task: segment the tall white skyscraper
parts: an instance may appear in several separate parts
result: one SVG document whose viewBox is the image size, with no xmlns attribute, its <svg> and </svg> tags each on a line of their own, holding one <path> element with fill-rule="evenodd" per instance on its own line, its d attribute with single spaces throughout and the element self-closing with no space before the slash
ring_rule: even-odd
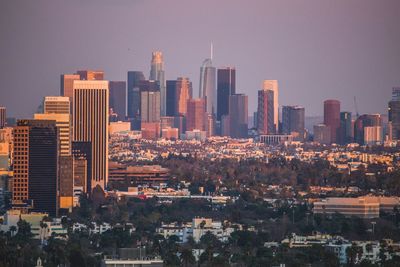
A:
<svg viewBox="0 0 400 267">
<path fill-rule="evenodd" d="M 103 189 L 106 187 L 108 180 L 108 135 L 109 101 L 109 82 L 104 80 L 87 80 L 83 81 L 74 81 L 73 84 L 74 99 L 73 104 L 73 135 L 74 141 L 78 141 L 91 142 L 91 156 L 92 160 L 91 169 L 92 180 L 87 182 L 91 183 L 89 187 L 92 189 L 98 185 Z"/>
<path fill-rule="evenodd" d="M 279 96 L 278 81 L 276 80 L 264 80 L 263 85 L 263 90 L 272 90 L 274 93 L 274 99 L 273 103 L 274 107 L 274 122 L 276 130 L 277 131 L 278 131 L 279 123 L 279 104 L 278 102 Z"/>
<path fill-rule="evenodd" d="M 206 112 L 209 114 L 214 114 L 217 112 L 216 91 L 216 68 L 212 66 L 212 58 L 204 60 L 202 65 L 200 69 L 200 80 L 199 97 L 205 99 L 206 103 Z"/>
<path fill-rule="evenodd" d="M 160 92 L 160 108 L 161 116 L 166 116 L 166 86 L 165 75 L 163 57 L 162 52 L 158 51 L 156 51 L 152 53 L 151 67 L 149 80 L 153 80 L 159 82 Z"/>
</svg>

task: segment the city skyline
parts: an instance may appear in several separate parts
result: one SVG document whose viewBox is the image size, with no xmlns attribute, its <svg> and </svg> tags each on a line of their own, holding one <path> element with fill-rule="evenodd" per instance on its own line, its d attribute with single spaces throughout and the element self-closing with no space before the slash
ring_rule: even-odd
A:
<svg viewBox="0 0 400 267">
<path fill-rule="evenodd" d="M 262 83 L 266 78 L 279 80 L 279 105 L 300 105 L 305 107 L 307 116 L 322 116 L 324 99 L 340 99 L 342 110 L 356 113 L 352 97 L 356 96 L 359 113 L 386 113 L 392 87 L 400 85 L 400 53 L 396 52 L 400 44 L 399 23 L 399 2 L 386 0 L 385 5 L 365 0 L 360 8 L 359 1 L 334 2 L 320 1 L 307 1 L 289 4 L 275 1 L 261 2 L 245 5 L 236 1 L 220 2 L 211 6 L 211 2 L 189 4 L 179 1 L 164 3 L 160 1 L 122 1 L 112 4 L 102 1 L 96 2 L 96 6 L 76 1 L 64 3 L 41 2 L 49 4 L 36 6 L 15 1 L 2 4 L 1 13 L 5 23 L 1 23 L 0 29 L 4 37 L 0 48 L 2 59 L 0 77 L 4 83 L 0 93 L 1 105 L 6 106 L 8 117 L 27 118 L 35 113 L 44 96 L 59 95 L 59 73 L 69 73 L 77 69 L 102 69 L 106 74 L 105 80 L 116 81 L 126 81 L 126 71 L 141 71 L 148 76 L 152 51 L 160 50 L 164 56 L 165 79 L 173 79 L 184 76 L 193 81 L 193 88 L 199 88 L 199 69 L 203 60 L 208 56 L 210 42 L 214 45 L 213 65 L 217 68 L 234 65 L 237 73 L 237 92 L 249 95 L 249 115 L 255 111 L 258 90 L 262 89 Z M 89 20 L 84 14 L 93 9 L 101 16 L 108 14 L 114 19 L 103 23 L 94 17 L 92 23 L 102 25 L 103 30 L 77 31 L 77 26 Z M 180 3 L 179 17 L 167 12 L 175 3 Z M 188 37 L 178 45 L 170 41 L 176 39 L 177 32 Z M 72 23 L 65 14 L 74 14 L 75 19 Z M 206 23 L 198 25 L 200 20 L 207 14 Z M 224 7 L 228 12 L 224 16 L 218 17 Z M 231 15 L 236 19 L 219 23 Z M 18 12 L 26 15 L 14 16 Z M 151 18 L 141 14 L 152 14 Z M 160 28 L 161 21 L 167 22 Z"/>
</svg>

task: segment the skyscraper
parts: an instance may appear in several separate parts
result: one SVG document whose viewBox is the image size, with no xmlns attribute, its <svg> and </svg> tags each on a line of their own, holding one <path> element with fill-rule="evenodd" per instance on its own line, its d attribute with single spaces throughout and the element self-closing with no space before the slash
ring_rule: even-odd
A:
<svg viewBox="0 0 400 267">
<path fill-rule="evenodd" d="M 153 122 L 159 122 L 160 120 L 160 91 L 150 91 L 146 90 L 146 91 L 142 90 L 144 91 L 141 91 L 141 121 L 142 123 Z"/>
<path fill-rule="evenodd" d="M 139 82 L 145 80 L 144 74 L 142 72 L 138 71 L 128 71 L 127 81 L 128 104 L 127 109 L 128 117 L 133 119 L 134 118 L 140 118 L 140 93 Z"/>
<path fill-rule="evenodd" d="M 345 145 L 343 144 L 351 143 L 352 141 L 352 116 L 351 112 L 340 112 L 340 144 Z"/>
<path fill-rule="evenodd" d="M 77 73 L 80 77 L 80 80 L 85 80 L 89 81 L 94 80 L 104 80 L 104 71 L 98 70 L 78 70 Z"/>
<path fill-rule="evenodd" d="M 216 86 L 216 68 L 212 66 L 212 56 L 208 59 L 204 60 L 200 69 L 200 81 L 199 94 L 199 98 L 205 98 L 206 112 L 209 114 L 215 114 L 216 110 L 215 88 Z"/>
<path fill-rule="evenodd" d="M 229 125 L 230 137 L 235 138 L 247 138 L 248 134 L 248 96 L 241 94 L 234 94 L 229 97 L 229 121 L 230 119 Z"/>
<path fill-rule="evenodd" d="M 161 116 L 165 116 L 166 114 L 166 92 L 165 75 L 163 57 L 162 52 L 158 51 L 156 51 L 152 53 L 151 67 L 149 80 L 150 79 L 151 80 L 157 81 L 160 89 L 160 112 Z"/>
<path fill-rule="evenodd" d="M 274 90 L 258 90 L 258 97 L 257 120 L 257 129 L 260 134 L 274 134 L 276 131 L 274 120 Z"/>
<path fill-rule="evenodd" d="M 365 128 L 368 127 L 378 127 L 382 128 L 382 119 L 380 115 L 381 114 L 365 114 L 358 117 L 354 124 L 354 138 L 355 142 L 361 145 L 362 145 L 366 144 L 364 139 L 365 135 Z M 371 131 L 375 131 L 376 130 L 372 130 L 369 132 L 371 135 Z"/>
<path fill-rule="evenodd" d="M 391 125 L 391 133 L 389 134 L 392 138 L 394 140 L 400 140 L 400 87 L 394 87 L 392 90 L 392 99 L 389 103 L 388 113 L 389 119 L 389 121 Z"/>
<path fill-rule="evenodd" d="M 46 96 L 44 100 L 44 113 L 49 114 L 49 113 L 58 114 L 70 114 L 70 101 L 69 97 L 55 96 Z"/>
<path fill-rule="evenodd" d="M 298 140 L 304 140 L 305 126 L 305 111 L 304 107 L 296 106 L 283 106 L 282 109 L 282 133 L 285 134 L 295 134 L 294 138 Z"/>
<path fill-rule="evenodd" d="M 109 84 L 110 93 L 109 101 L 110 101 L 109 105 L 118 116 L 118 119 L 121 120 L 125 119 L 126 113 L 126 82 L 124 81 L 110 81 Z"/>
<path fill-rule="evenodd" d="M 47 113 L 43 114 L 34 114 L 34 119 L 37 120 L 46 120 L 55 121 L 58 131 L 60 147 L 60 152 L 59 152 L 61 156 L 67 156 L 71 154 L 71 132 L 70 115 L 69 113 L 63 114 L 50 113 Z"/>
<path fill-rule="evenodd" d="M 4 128 L 6 124 L 6 108 L 4 107 L 0 107 L 0 129 Z"/>
<path fill-rule="evenodd" d="M 231 67 L 224 68 L 218 69 L 217 74 L 217 120 L 220 121 L 222 116 L 229 114 L 229 96 L 236 93 L 236 78 L 235 80 L 236 73 L 235 68 Z"/>
<path fill-rule="evenodd" d="M 109 93 L 109 85 L 108 81 L 74 81 L 74 97 L 73 120 L 73 133 L 74 141 L 92 142 L 92 153 L 91 190 L 98 185 L 103 189 L 107 186 L 108 176 L 108 127 Z"/>
<path fill-rule="evenodd" d="M 76 80 L 80 80 L 80 75 L 78 74 L 63 74 L 61 75 L 60 84 L 60 95 L 66 97 L 68 97 L 70 102 L 70 111 L 72 112 L 73 92 L 73 82 Z"/>
<path fill-rule="evenodd" d="M 14 132 L 14 155 L 15 153 L 13 191 L 12 201 L 14 207 L 24 209 L 28 208 L 40 212 L 47 212 L 52 216 L 56 216 L 58 212 L 58 198 L 57 194 L 58 188 L 58 161 L 59 151 L 57 127 L 54 121 L 38 120 L 19 120 Z"/>
<path fill-rule="evenodd" d="M 340 102 L 337 100 L 328 100 L 324 101 L 324 123 L 325 125 L 330 127 L 331 133 L 331 143 L 338 143 L 339 141 L 338 136 L 339 138 L 340 132 Z"/>
<path fill-rule="evenodd" d="M 264 80 L 263 83 L 263 90 L 272 90 L 274 93 L 273 105 L 274 113 L 274 117 L 273 121 L 275 125 L 275 132 L 279 131 L 278 130 L 279 124 L 279 104 L 278 100 L 279 98 L 279 94 L 278 81 L 276 80 Z"/>
<path fill-rule="evenodd" d="M 167 116 L 186 116 L 187 110 L 187 101 L 192 98 L 192 84 L 188 78 L 184 77 L 178 77 L 177 80 L 171 80 L 167 81 Z"/>
<path fill-rule="evenodd" d="M 186 130 L 188 131 L 192 131 L 196 129 L 196 130 L 205 131 L 205 100 L 202 98 L 199 98 L 195 99 L 189 99 L 187 103 L 187 111 Z"/>
</svg>

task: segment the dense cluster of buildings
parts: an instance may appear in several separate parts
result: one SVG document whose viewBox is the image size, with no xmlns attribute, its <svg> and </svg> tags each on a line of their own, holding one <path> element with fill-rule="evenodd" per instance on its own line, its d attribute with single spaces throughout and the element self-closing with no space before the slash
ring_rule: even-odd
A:
<svg viewBox="0 0 400 267">
<path fill-rule="evenodd" d="M 257 112 L 253 115 L 254 127 L 249 130 L 248 98 L 245 94 L 239 93 L 236 87 L 236 69 L 232 67 L 213 67 L 212 55 L 204 61 L 200 69 L 200 84 L 197 97 L 194 97 L 192 82 L 186 77 L 179 77 L 174 80 L 166 80 L 163 55 L 157 50 L 152 55 L 149 79 L 140 71 L 128 71 L 126 81 L 107 81 L 103 71 L 79 70 L 74 73 L 61 75 L 60 86 L 60 96 L 46 96 L 43 101 L 42 110 L 29 118 L 16 121 L 7 120 L 5 107 L 0 107 L 0 205 L 7 194 L 11 194 L 11 207 L 23 211 L 45 212 L 52 216 L 67 212 L 77 205 L 82 194 L 91 194 L 94 188 L 106 189 L 110 180 L 125 183 L 124 188 L 135 183 L 165 182 L 168 178 L 166 171 L 161 168 L 140 167 L 109 165 L 109 158 L 126 159 L 134 157 L 151 160 L 156 156 L 151 150 L 135 150 L 127 140 L 161 140 L 164 151 L 162 156 L 174 153 L 198 153 L 213 158 L 267 158 L 271 152 L 259 147 L 259 143 L 273 144 L 309 141 L 311 135 L 305 128 L 305 108 L 298 106 L 279 106 L 279 88 L 277 80 L 264 80 L 258 94 Z M 341 112 L 339 100 L 328 100 L 324 102 L 324 123 L 314 126 L 314 141 L 324 144 L 348 144 L 354 142 L 364 145 L 382 144 L 386 140 L 397 140 L 400 132 L 400 88 L 393 88 L 393 97 L 389 104 L 388 121 L 381 114 L 366 114 L 354 117 L 350 112 Z M 192 140 L 201 141 L 197 148 L 191 145 Z M 346 164 L 350 162 L 335 162 L 331 164 Z M 184 149 L 175 150 L 176 144 Z"/>
</svg>

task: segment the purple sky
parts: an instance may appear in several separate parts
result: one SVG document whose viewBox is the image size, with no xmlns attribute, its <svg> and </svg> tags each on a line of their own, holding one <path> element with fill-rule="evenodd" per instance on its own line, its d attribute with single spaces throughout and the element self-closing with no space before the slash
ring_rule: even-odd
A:
<svg viewBox="0 0 400 267">
<path fill-rule="evenodd" d="M 343 110 L 354 112 L 353 96 L 357 96 L 359 113 L 385 113 L 392 86 L 400 86 L 400 0 L 298 0 L 294 1 L 284 0 L 269 1 L 207 0 L 200 1 L 184 0 L 120 0 L 39 0 L 31 1 L 13 0 L 0 2 L 0 105 L 5 105 L 10 116 L 31 117 L 44 96 L 59 94 L 59 74 L 87 68 L 104 69 L 108 80 L 126 80 L 126 70 L 141 70 L 148 76 L 152 50 L 162 50 L 164 56 L 167 79 L 174 79 L 178 76 L 187 76 L 193 81 L 194 91 L 198 91 L 199 69 L 202 62 L 209 54 L 210 41 L 214 42 L 214 66 L 235 66 L 237 71 L 237 92 L 249 94 L 249 114 L 256 109 L 257 91 L 261 86 L 263 79 L 279 79 L 281 105 L 297 104 L 305 106 L 307 116 L 323 114 L 323 99 L 334 98 L 341 101 Z"/>
</svg>

